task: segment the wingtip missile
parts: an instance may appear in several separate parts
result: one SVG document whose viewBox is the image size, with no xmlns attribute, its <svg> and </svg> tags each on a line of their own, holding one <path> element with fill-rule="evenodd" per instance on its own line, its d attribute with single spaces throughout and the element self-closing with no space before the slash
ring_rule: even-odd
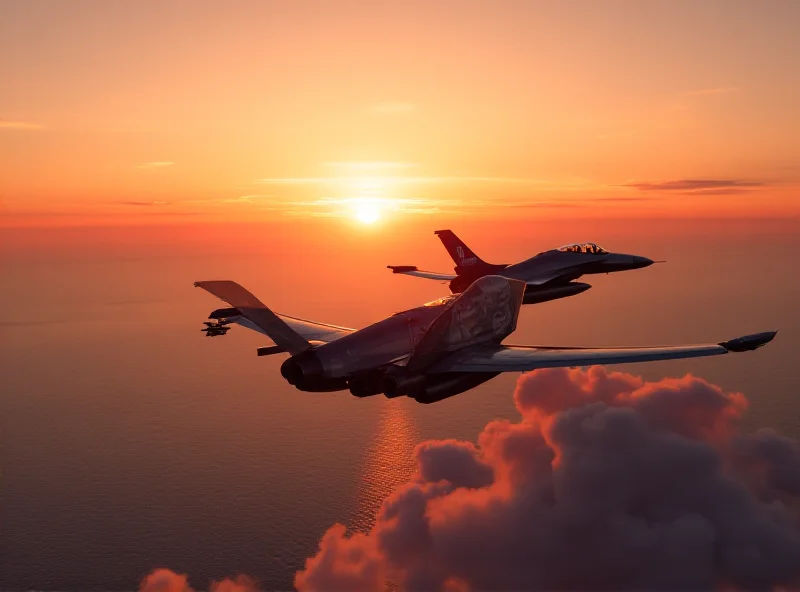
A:
<svg viewBox="0 0 800 592">
<path fill-rule="evenodd" d="M 729 352 L 739 352 L 752 351 L 765 345 L 773 340 L 778 331 L 769 331 L 745 336 L 719 343 Z"/>
<path fill-rule="evenodd" d="M 417 266 L 403 265 L 387 265 L 387 268 L 392 270 L 396 274 L 418 271 Z"/>
</svg>

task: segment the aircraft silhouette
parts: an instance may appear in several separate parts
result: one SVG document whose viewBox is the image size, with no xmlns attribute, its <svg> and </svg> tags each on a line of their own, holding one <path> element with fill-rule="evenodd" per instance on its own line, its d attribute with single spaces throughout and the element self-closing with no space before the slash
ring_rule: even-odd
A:
<svg viewBox="0 0 800 592">
<path fill-rule="evenodd" d="M 616 272 L 643 268 L 653 264 L 653 260 L 641 256 L 609 252 L 594 243 L 572 244 L 540 253 L 517 264 L 490 264 L 481 259 L 450 230 L 439 230 L 434 232 L 439 237 L 456 265 L 454 274 L 423 271 L 414 266 L 406 265 L 402 266 L 392 265 L 387 266 L 393 273 L 437 280 L 449 281 L 449 287 L 452 293 L 460 293 L 478 279 L 488 275 L 497 275 L 523 281 L 526 285 L 523 304 L 533 304 L 576 295 L 591 288 L 590 284 L 573 281 L 584 275 Z"/>
<path fill-rule="evenodd" d="M 451 295 L 396 314 L 359 330 L 305 320 L 275 313 L 239 284 L 228 280 L 195 282 L 200 287 L 234 307 L 212 311 L 210 317 L 226 324 L 235 323 L 260 332 L 272 339 L 275 345 L 257 349 L 259 356 L 287 352 L 291 355 L 281 366 L 281 375 L 298 390 L 318 392 L 348 390 L 359 398 L 383 393 L 386 397 L 409 396 L 421 403 L 432 403 L 471 389 L 503 372 L 517 372 L 545 368 L 640 362 L 708 356 L 753 350 L 771 341 L 777 332 L 765 332 L 719 343 L 677 346 L 597 348 L 505 345 L 500 342 L 515 330 L 526 287 L 526 282 L 490 274 L 478 279 L 461 294 Z"/>
</svg>

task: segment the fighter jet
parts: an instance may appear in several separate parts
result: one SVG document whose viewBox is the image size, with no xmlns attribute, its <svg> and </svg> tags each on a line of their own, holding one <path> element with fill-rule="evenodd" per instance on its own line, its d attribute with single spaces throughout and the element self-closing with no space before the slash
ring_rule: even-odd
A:
<svg viewBox="0 0 800 592">
<path fill-rule="evenodd" d="M 590 284 L 573 281 L 584 275 L 615 272 L 643 268 L 653 264 L 653 260 L 641 256 L 609 252 L 594 243 L 572 244 L 540 253 L 531 258 L 515 264 L 492 264 L 484 262 L 462 241 L 450 230 L 435 230 L 456 265 L 455 275 L 420 270 L 415 266 L 387 266 L 393 273 L 438 280 L 449 281 L 450 293 L 460 293 L 479 278 L 489 275 L 498 275 L 523 281 L 527 284 L 523 304 L 533 304 L 576 295 L 591 288 Z"/>
<path fill-rule="evenodd" d="M 673 346 L 596 348 L 517 345 L 506 345 L 501 342 L 515 330 L 526 287 L 526 282 L 490 274 L 478 279 L 461 294 L 447 296 L 421 306 L 401 312 L 359 330 L 305 320 L 273 312 L 251 293 L 233 281 L 202 281 L 194 283 L 234 307 L 212 311 L 210 318 L 235 323 L 266 334 L 275 344 L 257 349 L 259 356 L 287 352 L 291 356 L 281 364 L 280 375 L 299 390 L 313 392 L 348 390 L 359 398 L 383 393 L 388 398 L 407 396 L 421 403 L 434 403 L 476 387 L 503 372 L 521 372 L 544 368 L 615 364 L 709 356 L 754 350 L 771 341 L 777 332 L 766 332 L 714 344 Z"/>
</svg>

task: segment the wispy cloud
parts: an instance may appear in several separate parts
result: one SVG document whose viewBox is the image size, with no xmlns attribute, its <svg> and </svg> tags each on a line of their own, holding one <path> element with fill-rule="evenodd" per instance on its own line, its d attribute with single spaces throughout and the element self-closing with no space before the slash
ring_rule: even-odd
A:
<svg viewBox="0 0 800 592">
<path fill-rule="evenodd" d="M 383 172 L 401 170 L 405 170 L 418 167 L 416 163 L 396 161 L 335 161 L 323 163 L 325 166 L 341 172 L 355 173 L 370 172 Z"/>
<path fill-rule="evenodd" d="M 334 171 L 329 175 L 302 177 L 274 177 L 257 180 L 266 195 L 255 195 L 254 205 L 259 208 L 266 206 L 283 211 L 292 216 L 352 217 L 354 213 L 367 208 L 381 212 L 395 212 L 405 214 L 427 214 L 439 212 L 479 213 L 499 208 L 532 207 L 547 208 L 578 207 L 587 204 L 568 197 L 594 190 L 602 190 L 607 188 L 587 179 L 544 179 L 520 177 L 436 175 L 420 175 L 413 169 L 419 165 L 412 163 L 385 161 L 333 162 L 324 165 Z"/>
<path fill-rule="evenodd" d="M 321 176 L 271 177 L 256 180 L 249 193 L 197 197 L 168 201 L 156 197 L 113 202 L 118 205 L 149 210 L 153 213 L 186 210 L 210 212 L 229 206 L 255 213 L 276 212 L 291 216 L 330 217 L 352 218 L 367 210 L 385 214 L 392 212 L 411 215 L 457 212 L 461 214 L 477 214 L 498 209 L 527 208 L 576 208 L 591 205 L 595 200 L 586 200 L 587 191 L 604 190 L 608 188 L 590 180 L 580 178 L 546 179 L 508 176 L 448 175 L 420 175 L 422 166 L 413 162 L 377 161 L 342 161 L 321 163 Z M 158 161 L 138 166 L 153 169 L 170 166 L 172 162 Z M 624 201 L 645 200 L 630 196 Z"/>
<path fill-rule="evenodd" d="M 538 186 L 550 190 L 587 189 L 595 186 L 587 181 L 580 180 L 572 181 L 555 181 L 518 177 L 464 176 L 388 176 L 380 174 L 373 175 L 389 183 L 400 185 L 423 184 L 443 184 L 476 183 Z M 343 176 L 313 176 L 309 177 L 276 177 L 257 179 L 256 183 L 268 185 L 321 185 L 342 182 Z M 363 175 L 372 176 L 365 169 Z"/>
<path fill-rule="evenodd" d="M 44 125 L 38 123 L 23 121 L 16 121 L 0 119 L 0 129 L 22 131 L 33 131 L 46 129 Z"/>
<path fill-rule="evenodd" d="M 314 216 L 335 217 L 350 217 L 353 211 L 366 205 L 380 211 L 387 211 L 411 214 L 435 213 L 452 204 L 452 200 L 442 200 L 407 198 L 401 198 L 347 197 L 343 198 L 329 197 L 304 201 L 292 201 L 286 204 L 290 209 L 286 212 L 295 215 L 309 214 Z"/>
<path fill-rule="evenodd" d="M 173 201 L 147 200 L 133 200 L 114 202 L 118 205 L 135 206 L 156 206 L 202 204 L 254 204 L 263 199 L 268 199 L 268 196 L 254 194 L 249 195 L 244 195 L 237 197 L 225 197 L 205 199 L 187 199 L 174 202 Z"/>
<path fill-rule="evenodd" d="M 596 189 L 600 188 L 597 184 L 586 179 L 577 178 L 567 179 L 546 179 L 508 176 L 450 175 L 431 175 L 409 174 L 414 169 L 420 168 L 419 164 L 411 162 L 393 161 L 341 161 L 323 163 L 324 167 L 332 170 L 332 173 L 315 176 L 283 177 L 271 177 L 256 179 L 255 183 L 270 185 L 318 186 L 322 185 L 339 186 L 351 186 L 359 182 L 371 180 L 389 186 L 401 186 L 439 184 L 445 185 L 474 184 L 522 185 L 550 191 L 560 191 Z"/>
<path fill-rule="evenodd" d="M 116 202 L 120 205 L 135 206 L 154 206 L 173 205 L 173 202 L 163 201 L 122 201 L 120 202 Z"/>
<path fill-rule="evenodd" d="M 267 185 L 313 185 L 334 182 L 340 179 L 336 177 L 271 177 L 269 178 L 263 178 L 254 180 L 257 183 Z"/>
<path fill-rule="evenodd" d="M 724 87 L 715 87 L 700 89 L 690 90 L 683 93 L 683 95 L 687 96 L 710 95 L 723 94 L 738 91 L 739 89 L 738 87 L 730 86 Z"/>
<path fill-rule="evenodd" d="M 601 202 L 608 203 L 616 203 L 637 202 L 644 201 L 649 198 L 641 196 L 629 196 L 625 197 L 615 196 L 610 197 L 594 197 L 584 201 L 587 203 Z"/>
<path fill-rule="evenodd" d="M 498 194 L 493 197 L 485 198 L 459 195 L 414 197 L 388 194 L 378 192 L 344 192 L 340 194 L 277 197 L 269 194 L 250 194 L 237 197 L 223 197 L 174 201 L 146 200 L 133 200 L 113 202 L 118 205 L 145 210 L 150 214 L 191 212 L 196 214 L 215 211 L 230 205 L 243 208 L 253 212 L 273 212 L 292 217 L 335 218 L 354 218 L 367 208 L 382 216 L 389 214 L 420 215 L 456 212 L 460 215 L 480 215 L 487 212 L 512 211 L 519 209 L 546 210 L 580 209 L 595 206 L 601 203 L 622 203 L 646 201 L 652 198 L 641 196 L 615 197 L 579 197 L 571 196 L 536 199 L 513 195 L 502 197 Z"/>
<path fill-rule="evenodd" d="M 720 187 L 720 188 L 698 189 L 700 190 L 688 191 L 682 193 L 689 195 L 716 196 L 714 195 L 733 195 L 753 193 L 752 189 L 736 187 Z"/>
<path fill-rule="evenodd" d="M 765 186 L 763 182 L 732 179 L 682 179 L 678 180 L 655 182 L 636 182 L 626 183 L 621 186 L 637 189 L 638 191 L 679 193 L 699 195 L 723 195 L 745 193 L 751 189 Z"/>
<path fill-rule="evenodd" d="M 176 163 L 169 161 L 151 161 L 153 162 L 148 162 L 137 165 L 137 168 L 146 169 L 157 169 L 172 166 Z"/>
<path fill-rule="evenodd" d="M 370 110 L 371 114 L 380 115 L 405 114 L 413 111 L 417 108 L 413 104 L 405 102 L 386 102 L 377 104 L 371 106 Z"/>
<path fill-rule="evenodd" d="M 255 194 L 251 194 L 249 195 L 245 195 L 233 198 L 224 198 L 218 201 L 221 203 L 254 203 L 260 199 L 268 197 L 263 195 Z"/>
<path fill-rule="evenodd" d="M 412 198 L 395 198 L 326 197 L 318 199 L 286 201 L 286 214 L 294 216 L 331 217 L 350 217 L 362 207 L 367 206 L 381 213 L 392 212 L 402 214 L 430 214 L 446 212 L 457 212 L 461 215 L 470 215 L 488 211 L 497 211 L 501 209 L 557 209 L 590 207 L 596 200 L 528 200 L 522 201 L 510 199 Z M 626 201 L 639 201 L 645 198 L 619 198 Z"/>
<path fill-rule="evenodd" d="M 614 203 L 631 203 L 647 201 L 649 198 L 642 196 L 630 196 L 626 197 L 614 196 L 609 197 L 590 197 L 575 199 L 541 200 L 528 200 L 516 202 L 497 200 L 488 201 L 484 205 L 494 207 L 529 208 L 535 209 L 540 208 L 545 209 L 556 208 L 584 208 L 603 203 L 613 204 Z"/>
</svg>

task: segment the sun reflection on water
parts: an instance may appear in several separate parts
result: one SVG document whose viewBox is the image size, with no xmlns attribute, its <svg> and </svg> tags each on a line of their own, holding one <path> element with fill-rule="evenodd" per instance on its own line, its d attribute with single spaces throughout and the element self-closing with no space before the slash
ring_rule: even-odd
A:
<svg viewBox="0 0 800 592">
<path fill-rule="evenodd" d="M 400 398 L 381 402 L 381 411 L 369 446 L 366 451 L 362 462 L 361 477 L 355 487 L 352 513 L 348 521 L 348 526 L 355 532 L 367 532 L 373 526 L 377 512 L 382 502 L 395 488 L 409 479 L 415 468 L 413 457 L 414 446 L 419 442 L 419 432 L 411 414 L 407 408 L 410 399 Z"/>
</svg>

